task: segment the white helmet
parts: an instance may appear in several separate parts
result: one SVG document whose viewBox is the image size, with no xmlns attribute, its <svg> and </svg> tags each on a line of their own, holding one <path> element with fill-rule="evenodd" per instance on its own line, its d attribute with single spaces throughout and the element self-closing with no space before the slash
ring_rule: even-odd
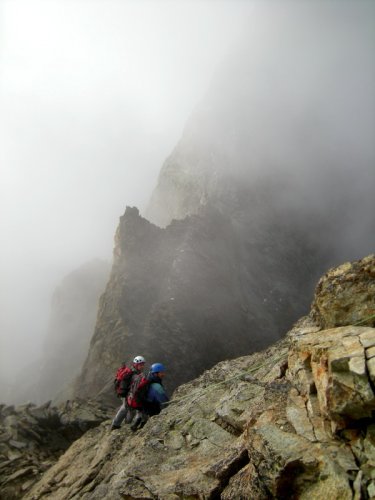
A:
<svg viewBox="0 0 375 500">
<path fill-rule="evenodd" d="M 136 356 L 133 360 L 133 364 L 138 364 L 145 363 L 145 358 L 142 356 Z"/>
</svg>

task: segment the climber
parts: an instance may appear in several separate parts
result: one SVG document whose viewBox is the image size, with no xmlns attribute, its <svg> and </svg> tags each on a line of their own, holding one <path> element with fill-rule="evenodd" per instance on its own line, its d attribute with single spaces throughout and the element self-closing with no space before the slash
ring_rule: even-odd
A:
<svg viewBox="0 0 375 500">
<path fill-rule="evenodd" d="M 150 384 L 148 392 L 146 397 L 145 408 L 145 412 L 150 416 L 154 415 L 159 414 L 162 409 L 168 404 L 169 399 L 163 386 L 162 380 L 165 375 L 165 366 L 161 363 L 156 363 L 151 366 L 149 377 Z"/>
<path fill-rule="evenodd" d="M 137 409 L 136 414 L 131 425 L 131 429 L 134 431 L 142 427 L 150 416 L 159 414 L 163 407 L 165 407 L 169 400 L 162 383 L 165 373 L 165 366 L 161 363 L 154 363 L 151 367 L 150 371 L 147 377 L 147 383 L 140 384 L 145 388 L 143 397 L 138 397 L 138 403 L 139 405 Z M 132 402 L 128 397 L 128 401 L 132 407 Z"/>
<path fill-rule="evenodd" d="M 130 423 L 134 417 L 134 411 L 128 406 L 127 401 L 128 392 L 131 385 L 132 380 L 134 376 L 142 373 L 145 365 L 145 358 L 142 356 L 137 356 L 133 359 L 132 368 L 125 368 L 125 374 L 122 381 L 120 382 L 122 390 L 120 394 L 121 394 L 122 404 L 112 422 L 111 430 L 119 429 L 123 420 L 127 423 Z"/>
</svg>

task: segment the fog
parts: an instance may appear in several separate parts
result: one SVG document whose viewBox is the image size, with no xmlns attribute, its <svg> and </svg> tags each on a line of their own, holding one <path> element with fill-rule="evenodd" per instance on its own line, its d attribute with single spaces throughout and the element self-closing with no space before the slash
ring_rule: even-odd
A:
<svg viewBox="0 0 375 500">
<path fill-rule="evenodd" d="M 0 85 L 1 215 L 0 361 L 2 377 L 38 357 L 47 326 L 52 292 L 66 274 L 86 261 L 96 257 L 111 259 L 114 231 L 126 205 L 136 205 L 142 209 L 150 195 L 162 163 L 179 138 L 189 115 L 207 89 L 216 66 L 235 42 L 249 6 L 242 2 L 171 1 L 77 0 L 2 0 L 0 4 Z"/>
<path fill-rule="evenodd" d="M 0 83 L 1 225 L 0 352 L 1 376 L 10 378 L 15 368 L 39 357 L 48 322 L 49 306 L 53 290 L 67 273 L 95 257 L 111 260 L 114 231 L 126 205 L 136 205 L 143 211 L 154 187 L 161 166 L 180 138 L 186 124 L 202 100 L 213 107 L 209 120 L 194 131 L 197 143 L 229 136 L 232 103 L 220 103 L 221 95 L 230 95 L 221 77 L 219 86 L 212 83 L 222 70 L 227 72 L 234 52 L 233 71 L 238 71 L 240 58 L 253 62 L 238 73 L 238 86 L 232 89 L 233 101 L 244 102 L 242 93 L 247 91 L 251 122 L 242 121 L 242 130 L 232 130 L 226 147 L 237 149 L 240 165 L 252 165 L 252 176 L 281 160 L 292 172 L 323 144 L 322 156 L 327 163 L 328 153 L 334 164 L 341 164 L 342 155 L 352 154 L 351 161 L 344 162 L 350 169 L 363 163 L 362 178 L 373 182 L 374 152 L 373 140 L 375 116 L 374 101 L 374 3 L 370 1 L 306 2 L 281 1 L 127 0 L 0 0 Z M 300 174 L 292 179 L 297 183 L 313 179 L 315 157 L 311 156 L 302 181 Z M 228 113 L 228 130 L 215 130 L 215 113 Z M 288 133 L 298 133 L 298 140 L 280 141 L 280 129 L 285 139 Z M 303 149 L 293 149 L 296 142 L 305 144 Z M 232 73 L 228 81 L 231 86 L 236 79 Z M 306 50 L 298 50 L 301 39 Z M 363 212 L 363 217 L 370 219 L 373 215 Z M 319 136 L 310 132 L 322 130 Z M 289 121 L 285 130 L 285 115 Z"/>
<path fill-rule="evenodd" d="M 356 259 L 375 250 L 375 113 L 375 2 L 304 2 L 283 1 L 279 2 L 256 2 L 247 21 L 246 31 L 236 49 L 219 69 L 203 105 L 188 123 L 184 147 L 194 165 L 205 163 L 225 176 L 227 172 L 240 174 L 242 187 L 268 178 L 274 185 L 269 195 L 278 198 L 281 208 L 291 208 L 294 214 L 298 213 L 306 232 L 310 223 L 316 239 L 325 238 L 321 245 L 332 250 L 332 266 L 342 259 Z M 326 234 L 315 229 L 316 220 L 325 220 Z M 236 210 L 235 204 L 227 209 Z"/>
</svg>

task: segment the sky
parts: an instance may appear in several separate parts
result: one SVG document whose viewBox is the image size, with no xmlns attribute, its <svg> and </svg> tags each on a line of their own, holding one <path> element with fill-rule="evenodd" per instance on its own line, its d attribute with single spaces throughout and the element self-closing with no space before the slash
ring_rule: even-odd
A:
<svg viewBox="0 0 375 500">
<path fill-rule="evenodd" d="M 115 229 L 126 205 L 137 205 L 142 212 L 156 183 L 160 168 L 180 137 L 187 120 L 207 91 L 216 68 L 236 43 L 251 9 L 251 3 L 245 1 L 157 0 L 0 0 L 0 275 L 0 375 L 11 374 L 15 367 L 38 358 L 47 328 L 52 293 L 64 276 L 87 261 L 96 258 L 111 259 Z"/>
</svg>

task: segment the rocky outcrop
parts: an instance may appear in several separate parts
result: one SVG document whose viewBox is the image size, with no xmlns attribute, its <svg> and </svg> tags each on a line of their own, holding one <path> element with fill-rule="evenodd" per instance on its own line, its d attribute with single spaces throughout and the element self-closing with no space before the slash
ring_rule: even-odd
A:
<svg viewBox="0 0 375 500">
<path fill-rule="evenodd" d="M 351 324 L 358 325 L 366 325 L 375 327 L 375 305 L 374 301 L 375 293 L 375 270 L 374 255 L 371 255 L 359 261 L 351 262 L 346 263 L 332 270 L 322 277 L 318 283 L 311 314 L 314 320 L 324 328 Z"/>
<path fill-rule="evenodd" d="M 159 415 L 150 419 L 134 436 L 127 427 L 109 433 L 109 421 L 89 431 L 71 446 L 54 467 L 46 472 L 41 480 L 24 498 L 36 500 L 49 497 L 59 499 L 75 498 L 86 499 L 175 499 L 179 498 L 266 499 L 369 499 L 375 497 L 375 394 L 374 389 L 375 329 L 368 326 L 345 325 L 324 329 L 310 317 L 305 317 L 297 323 L 285 338 L 266 351 L 220 363 L 197 379 L 179 388 L 175 393 L 170 405 Z M 353 287 L 353 314 L 364 318 L 363 302 L 360 297 L 364 279 L 370 288 L 374 280 L 361 276 Z M 373 257 L 346 267 L 348 272 L 375 263 Z M 318 286 L 314 304 L 320 299 Z M 354 300 L 358 288 L 359 302 Z"/>
<path fill-rule="evenodd" d="M 358 420 L 372 418 L 375 407 L 375 396 L 373 391 L 375 379 L 374 367 L 375 347 L 375 332 L 373 328 L 346 326 L 315 333 L 311 333 L 300 338 L 295 339 L 291 347 L 289 359 L 290 371 L 297 389 L 303 398 L 310 399 L 310 412 L 312 418 L 317 404 L 313 405 L 312 401 L 315 397 L 320 410 L 319 415 L 329 423 L 333 434 L 348 427 Z"/>
<path fill-rule="evenodd" d="M 0 498 L 8 500 L 22 497 L 58 459 L 69 447 L 76 440 L 88 430 L 98 425 L 109 416 L 105 409 L 92 402 L 85 402 L 77 401 L 68 401 L 58 407 L 53 407 L 50 402 L 40 406 L 29 403 L 19 407 L 0 405 Z"/>
<path fill-rule="evenodd" d="M 346 372 L 337 372 L 333 384 L 320 384 L 321 374 L 314 376 L 304 354 L 316 351 L 327 333 L 306 322 L 291 333 L 288 339 L 261 354 L 221 363 L 193 383 L 184 386 L 176 393 L 171 406 L 159 416 L 152 419 L 135 437 L 126 429 L 109 433 L 107 424 L 91 431 L 72 446 L 27 498 L 39 499 L 49 494 L 58 499 L 73 498 L 199 498 L 248 499 L 287 498 L 335 499 L 372 498 L 375 485 L 372 476 L 374 465 L 374 424 L 368 413 L 370 407 L 374 408 L 374 394 L 370 397 L 368 388 L 358 389 L 358 404 L 363 393 L 367 395 L 367 404 L 357 407 L 355 416 L 347 404 L 347 394 L 340 394 L 338 384 L 346 385 Z M 350 330 L 335 329 L 330 331 L 331 341 L 326 343 L 326 351 L 334 359 L 337 339 L 372 337 L 374 343 L 375 329 L 353 326 Z M 346 425 L 336 426 L 338 406 L 340 410 L 340 420 L 347 418 Z M 335 400 L 326 402 L 324 394 L 335 395 Z M 55 477 L 65 479 L 54 484 Z M 301 337 L 305 343 L 302 348 Z"/>
<path fill-rule="evenodd" d="M 175 376 L 169 383 L 169 390 L 192 379 L 222 359 L 245 354 L 263 348 L 281 337 L 295 319 L 308 310 L 309 295 L 317 278 L 316 269 L 317 254 L 300 232 L 287 224 L 278 224 L 278 213 L 264 217 L 263 225 L 244 214 L 242 220 L 235 221 L 215 208 L 205 207 L 200 213 L 172 223 L 165 228 L 159 228 L 140 216 L 138 209 L 128 207 L 120 221 L 116 237 L 113 269 L 106 290 L 101 299 L 95 332 L 91 342 L 89 353 L 77 382 L 75 393 L 79 398 L 91 397 L 101 391 L 101 397 L 112 396 L 112 379 L 116 369 L 124 359 L 129 361 L 139 353 L 145 356 L 148 362 L 162 361 Z M 105 388 L 108 380 L 110 386 L 106 394 Z M 258 205 L 263 200 L 255 200 Z"/>
</svg>

